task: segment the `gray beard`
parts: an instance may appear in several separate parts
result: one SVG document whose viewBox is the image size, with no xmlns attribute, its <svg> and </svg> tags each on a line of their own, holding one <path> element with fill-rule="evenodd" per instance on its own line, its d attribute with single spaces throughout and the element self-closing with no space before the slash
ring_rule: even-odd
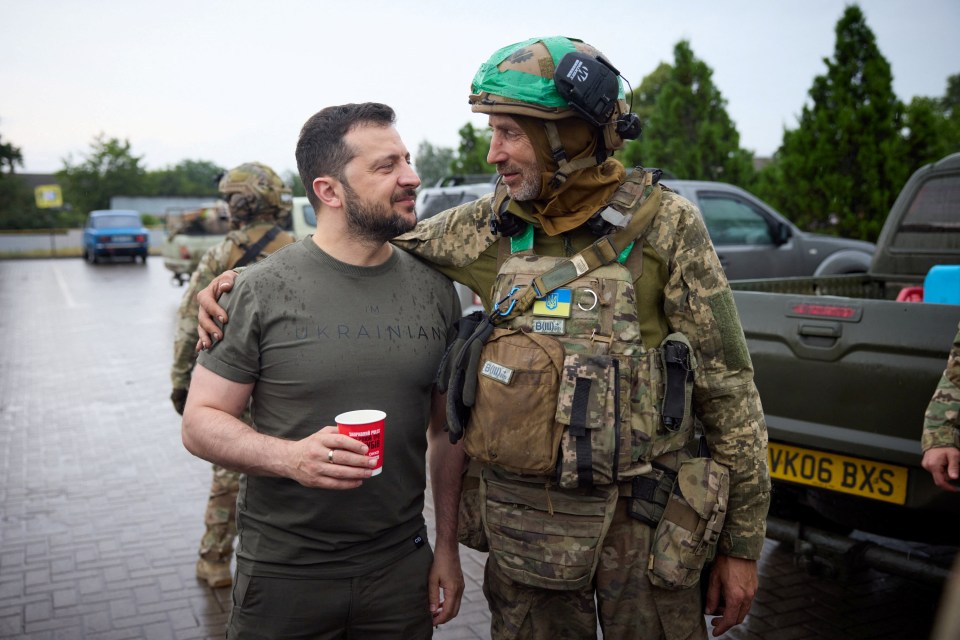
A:
<svg viewBox="0 0 960 640">
<path fill-rule="evenodd" d="M 512 199 L 519 202 L 524 201 L 530 201 L 535 200 L 539 196 L 540 186 L 538 183 L 530 182 L 521 183 L 516 190 L 509 193 Z"/>
<path fill-rule="evenodd" d="M 362 243 L 378 245 L 382 244 L 413 229 L 416 223 L 408 220 L 397 212 L 383 205 L 368 205 L 362 202 L 357 194 L 348 184 L 343 183 L 346 197 L 344 210 L 348 229 L 352 235 Z"/>
</svg>

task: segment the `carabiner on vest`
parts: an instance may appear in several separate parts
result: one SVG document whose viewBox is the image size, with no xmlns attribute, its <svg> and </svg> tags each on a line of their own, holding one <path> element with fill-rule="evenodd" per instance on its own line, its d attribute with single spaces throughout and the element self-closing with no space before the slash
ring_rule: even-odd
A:
<svg viewBox="0 0 960 640">
<path fill-rule="evenodd" d="M 517 302 L 517 298 L 510 300 L 513 295 L 520 290 L 520 286 L 514 286 L 507 295 L 497 302 L 494 308 L 494 312 L 498 315 L 504 317 L 508 316 L 513 310 Z M 506 310 L 501 310 L 501 305 L 508 301 L 509 299 L 510 303 Z"/>
</svg>

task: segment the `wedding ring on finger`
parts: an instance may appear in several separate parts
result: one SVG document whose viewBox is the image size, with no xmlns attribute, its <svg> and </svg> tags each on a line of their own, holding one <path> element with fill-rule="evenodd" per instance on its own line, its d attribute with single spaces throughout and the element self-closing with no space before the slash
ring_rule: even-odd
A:
<svg viewBox="0 0 960 640">
<path fill-rule="evenodd" d="M 328 449 L 328 454 L 327 458 L 329 463 L 333 464 L 334 462 L 333 458 L 334 454 L 334 450 L 330 449 L 329 451 Z"/>
</svg>

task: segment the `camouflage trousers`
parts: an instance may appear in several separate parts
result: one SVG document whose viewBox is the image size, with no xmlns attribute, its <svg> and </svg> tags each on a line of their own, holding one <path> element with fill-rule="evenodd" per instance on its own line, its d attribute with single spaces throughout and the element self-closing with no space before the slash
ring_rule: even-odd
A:
<svg viewBox="0 0 960 640">
<path fill-rule="evenodd" d="M 483 588 L 491 613 L 491 636 L 493 640 L 521 639 L 528 640 L 580 640 L 596 638 L 598 621 L 605 640 L 680 640 L 705 639 L 707 635 L 699 587 L 671 590 L 654 587 L 646 576 L 653 529 L 627 515 L 626 499 L 617 499 L 617 507 L 612 524 L 602 544 L 601 556 L 592 585 L 578 590 L 562 591 L 530 587 L 514 581 L 505 575 L 494 560 L 488 557 Z"/>
<path fill-rule="evenodd" d="M 233 543 L 237 534 L 236 521 L 236 507 L 239 485 L 240 473 L 226 469 L 217 465 L 213 465 L 213 478 L 204 519 L 206 529 L 200 544 L 199 555 L 205 560 L 216 563 L 230 561 L 233 550 Z"/>
</svg>

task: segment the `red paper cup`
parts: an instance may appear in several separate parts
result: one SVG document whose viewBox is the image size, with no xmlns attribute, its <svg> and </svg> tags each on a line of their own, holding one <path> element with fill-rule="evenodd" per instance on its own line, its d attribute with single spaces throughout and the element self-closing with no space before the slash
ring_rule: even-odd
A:
<svg viewBox="0 0 960 640">
<path fill-rule="evenodd" d="M 362 442 L 368 446 L 368 456 L 377 460 L 376 466 L 372 469 L 372 475 L 378 475 L 382 471 L 385 413 L 378 410 L 354 410 L 337 415 L 335 419 L 340 433 L 351 437 Z"/>
</svg>

